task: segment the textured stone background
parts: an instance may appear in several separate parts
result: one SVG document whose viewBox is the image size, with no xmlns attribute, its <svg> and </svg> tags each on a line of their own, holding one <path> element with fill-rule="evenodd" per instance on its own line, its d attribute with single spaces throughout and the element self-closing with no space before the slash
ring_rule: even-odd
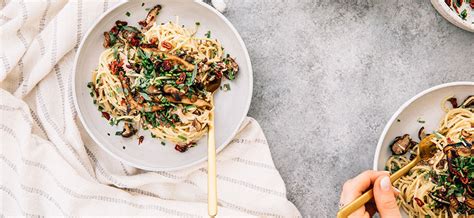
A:
<svg viewBox="0 0 474 218">
<path fill-rule="evenodd" d="M 270 145 L 274 161 L 286 183 L 289 198 L 305 216 L 329 217 L 335 215 L 341 186 L 344 181 L 371 167 L 377 141 L 386 122 L 401 104 L 419 92 L 432 86 L 448 82 L 464 80 L 474 81 L 474 34 L 462 30 L 450 24 L 435 11 L 428 0 L 378 1 L 332 1 L 228 0 L 228 9 L 225 14 L 238 30 L 243 38 L 249 51 L 254 71 L 254 92 L 249 115 L 257 119 L 263 128 Z"/>
</svg>

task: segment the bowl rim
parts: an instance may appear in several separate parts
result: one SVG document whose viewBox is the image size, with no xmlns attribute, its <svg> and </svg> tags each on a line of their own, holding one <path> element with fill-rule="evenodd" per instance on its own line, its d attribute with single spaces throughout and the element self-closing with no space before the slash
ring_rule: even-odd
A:
<svg viewBox="0 0 474 218">
<path fill-rule="evenodd" d="M 438 85 L 432 87 L 424 90 L 420 92 L 408 100 L 398 108 L 398 109 L 391 117 L 385 126 L 379 138 L 374 156 L 373 165 L 373 170 L 382 170 L 377 168 L 380 156 L 380 153 L 382 148 L 382 144 L 388 131 L 395 121 L 400 114 L 410 105 L 415 101 L 419 99 L 427 94 L 440 89 L 448 87 L 459 86 L 474 86 L 474 82 L 466 81 L 459 81 L 455 82 L 451 82 Z"/>
<path fill-rule="evenodd" d="M 76 84 L 77 64 L 79 60 L 79 57 L 85 42 L 91 33 L 102 20 L 111 13 L 120 7 L 126 4 L 132 3 L 134 2 L 125 1 L 117 4 L 105 12 L 99 17 L 96 20 L 90 27 L 82 39 L 75 55 L 73 66 L 72 85 L 72 90 L 74 105 L 78 116 L 83 126 L 83 127 L 96 144 L 114 158 L 128 165 L 141 169 L 151 171 L 175 171 L 197 165 L 207 160 L 208 156 L 206 155 L 202 158 L 184 165 L 175 167 L 155 167 L 147 165 L 142 165 L 125 160 L 100 143 L 96 137 L 87 126 L 85 120 L 79 107 L 76 90 Z M 244 109 L 245 115 L 240 119 L 238 127 L 231 134 L 221 145 L 216 146 L 216 154 L 223 150 L 231 141 L 239 131 L 242 124 L 246 118 L 250 107 L 253 93 L 253 71 L 249 53 L 241 36 L 232 24 L 226 17 L 211 6 L 201 1 L 189 1 L 208 10 L 218 16 L 230 29 L 237 38 L 239 44 L 243 51 L 245 58 L 245 60 L 248 64 L 247 68 L 249 75 L 247 102 L 245 104 Z"/>
<path fill-rule="evenodd" d="M 431 0 L 431 2 L 434 8 L 447 20 L 451 23 L 460 28 L 470 32 L 474 32 L 474 24 L 470 24 L 466 21 L 460 18 L 457 14 L 452 11 L 450 7 L 448 7 L 444 1 L 445 0 Z"/>
</svg>

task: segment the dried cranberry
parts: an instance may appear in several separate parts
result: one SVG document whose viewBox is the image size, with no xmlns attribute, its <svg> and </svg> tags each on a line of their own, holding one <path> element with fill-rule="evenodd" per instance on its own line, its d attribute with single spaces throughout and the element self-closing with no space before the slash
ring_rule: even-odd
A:
<svg viewBox="0 0 474 218">
<path fill-rule="evenodd" d="M 169 49 L 167 50 L 171 50 L 173 46 L 172 45 L 172 44 L 166 41 L 162 41 L 164 42 L 161 42 L 161 46 L 164 48 Z"/>
<path fill-rule="evenodd" d="M 112 34 L 117 35 L 119 31 L 120 30 L 116 27 L 118 26 L 113 26 L 115 27 L 112 27 L 110 31 Z"/>
<path fill-rule="evenodd" d="M 162 63 L 163 70 L 167 71 L 171 70 L 172 67 L 170 61 L 166 60 Z"/>
<path fill-rule="evenodd" d="M 188 148 L 189 147 L 185 146 L 183 147 L 177 144 L 176 143 L 175 150 L 176 150 L 182 153 L 186 151 Z"/>
<path fill-rule="evenodd" d="M 139 145 L 143 142 L 144 138 L 144 136 L 140 136 L 138 139 L 138 143 Z"/>
<path fill-rule="evenodd" d="M 138 46 L 140 42 L 140 40 L 136 38 L 131 38 L 130 40 L 130 44 L 133 46 Z"/>
<path fill-rule="evenodd" d="M 182 72 L 179 77 L 177 81 L 176 80 L 176 84 L 180 84 L 184 83 L 184 82 L 186 78 L 186 74 L 183 72 Z"/>
<path fill-rule="evenodd" d="M 106 112 L 102 112 L 102 116 L 108 120 L 110 120 L 110 115 Z"/>
<path fill-rule="evenodd" d="M 123 65 L 123 60 L 120 60 L 120 62 L 116 60 L 112 61 L 109 65 L 109 68 L 112 73 L 112 74 L 117 75 L 118 72 Z"/>
<path fill-rule="evenodd" d="M 222 78 L 223 73 L 220 71 L 215 71 L 215 74 L 218 79 Z"/>
<path fill-rule="evenodd" d="M 449 6 L 451 6 L 452 2 L 451 0 L 445 0 L 445 3 Z"/>
<path fill-rule="evenodd" d="M 471 8 L 474 9 L 474 1 L 471 0 L 470 5 Z"/>
<path fill-rule="evenodd" d="M 416 197 L 414 197 L 414 199 L 418 205 L 418 206 L 422 207 L 424 204 L 424 202 L 420 199 Z"/>
<path fill-rule="evenodd" d="M 150 44 L 156 44 L 156 43 L 158 40 L 158 38 L 156 37 L 154 37 L 150 39 Z"/>
</svg>

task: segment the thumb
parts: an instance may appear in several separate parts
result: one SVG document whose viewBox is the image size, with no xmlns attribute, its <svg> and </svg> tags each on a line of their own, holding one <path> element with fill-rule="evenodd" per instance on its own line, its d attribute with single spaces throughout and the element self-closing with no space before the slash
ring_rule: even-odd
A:
<svg viewBox="0 0 474 218">
<path fill-rule="evenodd" d="M 379 213 L 382 218 L 395 217 L 401 217 L 400 211 L 396 201 L 395 194 L 392 187 L 389 176 L 380 176 L 375 182 L 373 191 L 374 191 L 375 202 Z"/>
</svg>

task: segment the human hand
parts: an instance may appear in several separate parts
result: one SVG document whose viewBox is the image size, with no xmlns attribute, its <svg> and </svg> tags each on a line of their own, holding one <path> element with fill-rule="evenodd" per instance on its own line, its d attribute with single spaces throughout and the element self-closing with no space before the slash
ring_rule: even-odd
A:
<svg viewBox="0 0 474 218">
<path fill-rule="evenodd" d="M 369 201 L 366 205 L 353 212 L 349 217 L 372 217 L 377 211 L 382 218 L 391 217 L 401 217 L 400 211 L 397 205 L 395 196 L 399 191 L 392 187 L 388 171 L 376 171 L 368 170 L 349 180 L 344 183 L 340 199 L 340 206 L 341 208 L 350 203 L 360 196 L 373 185 L 374 200 Z"/>
</svg>

